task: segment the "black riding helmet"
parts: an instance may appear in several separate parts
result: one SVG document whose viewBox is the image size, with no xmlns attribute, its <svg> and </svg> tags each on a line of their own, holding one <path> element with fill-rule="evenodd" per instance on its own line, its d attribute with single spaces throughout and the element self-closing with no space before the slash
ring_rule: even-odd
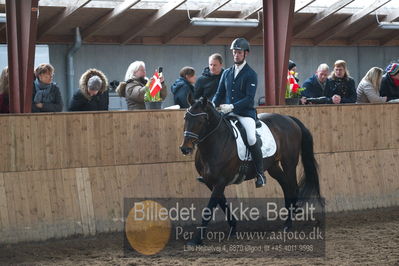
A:
<svg viewBox="0 0 399 266">
<path fill-rule="evenodd" d="M 250 45 L 248 41 L 244 38 L 236 38 L 231 44 L 230 50 L 237 50 L 250 51 Z"/>
</svg>

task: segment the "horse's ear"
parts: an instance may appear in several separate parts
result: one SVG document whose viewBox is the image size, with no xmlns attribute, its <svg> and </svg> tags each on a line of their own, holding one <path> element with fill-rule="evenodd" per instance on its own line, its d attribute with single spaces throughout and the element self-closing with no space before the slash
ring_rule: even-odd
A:
<svg viewBox="0 0 399 266">
<path fill-rule="evenodd" d="M 191 92 L 189 92 L 187 96 L 187 102 L 188 102 L 190 106 L 194 104 L 195 102 L 195 101 Z"/>
<path fill-rule="evenodd" d="M 202 101 L 203 105 L 206 105 L 208 101 L 208 98 L 205 96 L 203 96 L 203 103 Z"/>
<path fill-rule="evenodd" d="M 199 100 L 202 105 L 205 106 L 207 105 L 208 100 L 206 96 L 202 96 Z"/>
</svg>

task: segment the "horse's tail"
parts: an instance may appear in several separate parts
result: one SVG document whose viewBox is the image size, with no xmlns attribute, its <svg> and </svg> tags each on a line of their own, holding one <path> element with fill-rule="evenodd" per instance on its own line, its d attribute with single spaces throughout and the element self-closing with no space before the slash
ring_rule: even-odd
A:
<svg viewBox="0 0 399 266">
<path fill-rule="evenodd" d="M 292 118 L 300 128 L 302 133 L 301 148 L 301 152 L 302 162 L 304 170 L 304 174 L 299 183 L 299 198 L 304 200 L 314 197 L 323 205 L 325 205 L 321 198 L 320 194 L 320 190 L 318 169 L 318 165 L 316 160 L 314 156 L 313 143 L 313 138 L 310 132 L 299 119 L 290 116 L 291 120 Z"/>
</svg>

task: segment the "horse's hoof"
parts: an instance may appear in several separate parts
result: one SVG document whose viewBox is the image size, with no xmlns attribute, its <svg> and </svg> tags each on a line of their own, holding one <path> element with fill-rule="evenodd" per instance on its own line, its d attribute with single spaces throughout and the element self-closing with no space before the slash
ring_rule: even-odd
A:
<svg viewBox="0 0 399 266">
<path fill-rule="evenodd" d="M 228 238 L 230 239 L 235 238 L 236 238 L 236 236 L 237 232 L 235 228 L 234 228 L 230 230 Z"/>
<path fill-rule="evenodd" d="M 265 183 L 256 183 L 256 188 L 264 187 L 265 185 Z"/>
<path fill-rule="evenodd" d="M 284 225 L 283 230 L 286 231 L 291 231 L 292 227 L 292 222 L 286 222 Z"/>
</svg>

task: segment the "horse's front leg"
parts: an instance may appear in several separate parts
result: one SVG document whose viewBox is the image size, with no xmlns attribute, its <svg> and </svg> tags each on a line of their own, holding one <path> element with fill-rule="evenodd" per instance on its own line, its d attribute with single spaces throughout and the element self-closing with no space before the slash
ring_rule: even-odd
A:
<svg viewBox="0 0 399 266">
<path fill-rule="evenodd" d="M 202 218 L 201 226 L 197 228 L 196 233 L 194 237 L 191 241 L 188 242 L 188 245 L 199 245 L 203 243 L 204 236 L 206 235 L 207 226 L 212 218 L 215 207 L 221 202 L 224 197 L 225 202 L 226 200 L 224 196 L 225 185 L 215 185 L 212 191 L 211 197 L 208 203 L 207 207 L 209 211 L 210 212 L 205 212 Z"/>
</svg>

